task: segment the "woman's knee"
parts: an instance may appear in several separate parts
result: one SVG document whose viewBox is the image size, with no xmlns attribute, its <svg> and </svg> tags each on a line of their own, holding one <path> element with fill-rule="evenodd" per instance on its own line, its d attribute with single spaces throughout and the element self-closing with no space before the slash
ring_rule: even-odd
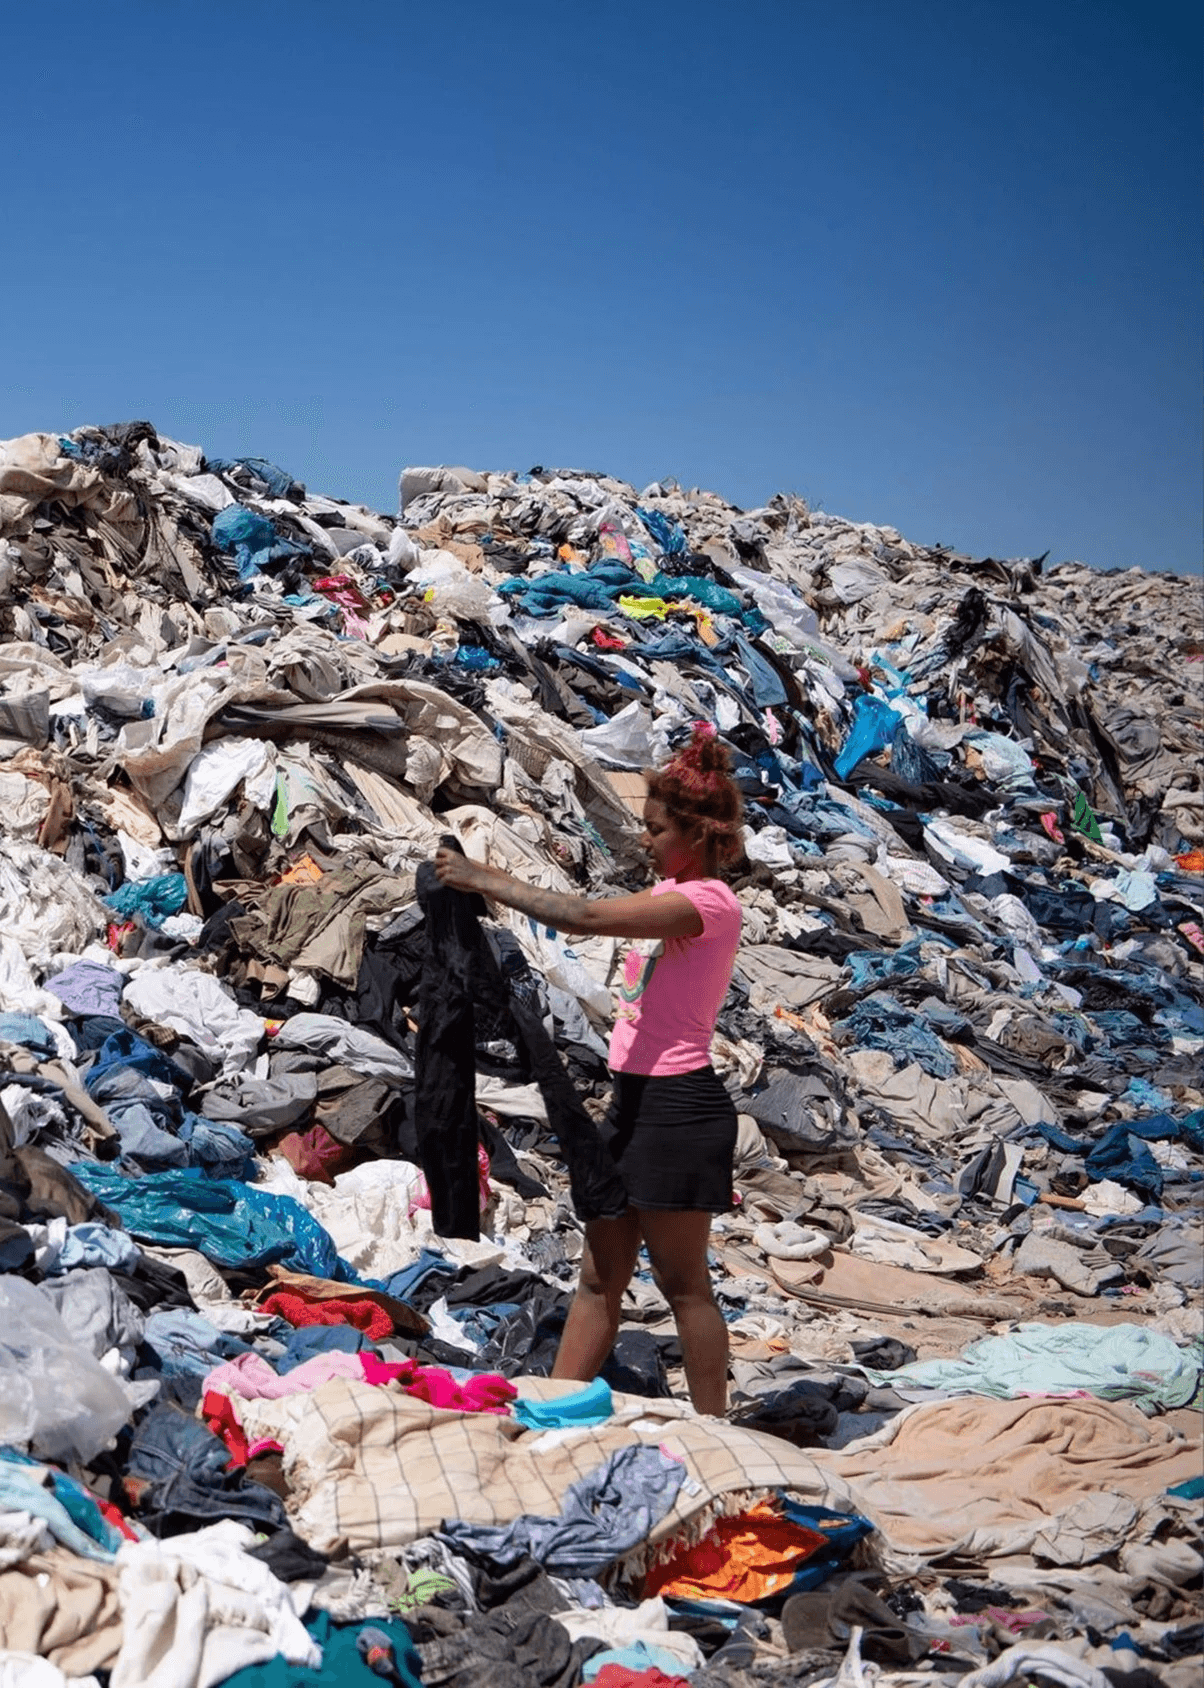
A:
<svg viewBox="0 0 1204 1688">
<path fill-rule="evenodd" d="M 626 1281 L 621 1281 L 617 1273 L 602 1271 L 593 1260 L 587 1262 L 583 1261 L 578 1280 L 578 1292 L 610 1301 L 621 1297 L 626 1285 Z"/>
<path fill-rule="evenodd" d="M 641 1217 L 655 1282 L 671 1307 L 702 1301 L 713 1301 L 707 1250 L 710 1222 L 710 1214 L 682 1213 L 643 1213 Z"/>
<path fill-rule="evenodd" d="M 580 1267 L 579 1286 L 585 1292 L 617 1303 L 632 1278 L 638 1253 L 639 1234 L 635 1224 L 621 1221 L 592 1222 L 588 1229 Z"/>
<path fill-rule="evenodd" d="M 672 1310 L 676 1311 L 681 1307 L 700 1303 L 714 1303 L 714 1298 L 709 1273 L 704 1266 L 701 1270 L 692 1266 L 673 1266 L 666 1268 L 654 1269 L 653 1274 L 657 1286 Z"/>
</svg>

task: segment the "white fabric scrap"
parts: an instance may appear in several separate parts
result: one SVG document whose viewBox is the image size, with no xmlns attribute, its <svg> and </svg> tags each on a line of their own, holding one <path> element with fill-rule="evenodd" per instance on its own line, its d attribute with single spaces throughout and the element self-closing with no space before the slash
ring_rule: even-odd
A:
<svg viewBox="0 0 1204 1688">
<path fill-rule="evenodd" d="M 275 786 L 275 760 L 273 747 L 260 739 L 228 738 L 206 745 L 192 761 L 185 780 L 183 804 L 177 825 L 181 835 L 187 836 L 214 813 L 241 784 L 245 784 L 248 798 L 256 807 L 265 808 L 272 802 Z"/>
<path fill-rule="evenodd" d="M 124 1544 L 117 1556 L 123 1635 L 121 1651 L 111 1673 L 110 1688 L 210 1688 L 242 1668 L 263 1663 L 281 1653 L 289 1663 L 317 1669 L 322 1655 L 303 1626 L 289 1589 L 267 1566 L 247 1553 L 257 1538 L 249 1527 L 227 1519 L 191 1534 Z"/>
<path fill-rule="evenodd" d="M 176 1031 L 191 1040 L 209 1057 L 220 1064 L 223 1075 L 242 1071 L 254 1054 L 263 1035 L 264 1023 L 259 1016 L 240 1007 L 215 977 L 185 963 L 175 963 L 160 968 L 146 967 L 130 980 L 123 998 L 142 1018 Z"/>
</svg>

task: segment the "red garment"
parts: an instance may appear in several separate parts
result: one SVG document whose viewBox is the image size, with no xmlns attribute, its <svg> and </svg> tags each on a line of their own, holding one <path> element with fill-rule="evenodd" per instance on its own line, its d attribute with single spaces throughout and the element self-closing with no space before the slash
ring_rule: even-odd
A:
<svg viewBox="0 0 1204 1688">
<path fill-rule="evenodd" d="M 208 1429 L 224 1443 L 231 1455 L 229 1468 L 245 1466 L 250 1456 L 247 1439 L 235 1412 L 231 1398 L 220 1391 L 209 1391 L 204 1394 L 202 1405 L 202 1415 Z"/>
<path fill-rule="evenodd" d="M 1040 815 L 1040 823 L 1047 834 L 1053 841 L 1059 844 L 1065 844 L 1065 836 L 1057 822 L 1056 814 L 1051 811 Z"/>
<path fill-rule="evenodd" d="M 604 1665 L 593 1679 L 595 1688 L 689 1688 L 689 1677 L 667 1675 L 656 1666 L 637 1672 L 626 1666 L 612 1662 Z"/>
<path fill-rule="evenodd" d="M 464 1385 L 457 1384 L 449 1372 L 441 1368 L 420 1366 L 414 1359 L 392 1364 L 384 1362 L 374 1355 L 364 1352 L 360 1356 L 366 1382 L 376 1385 L 398 1382 L 405 1392 L 438 1408 L 468 1412 L 478 1412 L 507 1416 L 510 1402 L 516 1398 L 518 1392 L 509 1381 L 497 1374 L 476 1374 Z"/>
<path fill-rule="evenodd" d="M 122 1534 L 125 1539 L 135 1541 L 142 1539 L 132 1527 L 117 1507 L 110 1502 L 101 1500 L 89 1491 L 90 1496 L 98 1507 L 105 1519 Z"/>
<path fill-rule="evenodd" d="M 599 648 L 605 650 L 621 650 L 626 648 L 627 641 L 619 637 L 609 633 L 599 626 L 595 626 L 590 635 L 593 643 Z"/>
<path fill-rule="evenodd" d="M 292 1130 L 275 1142 L 274 1149 L 286 1159 L 300 1177 L 332 1185 L 336 1176 L 354 1166 L 361 1155 L 358 1150 L 337 1140 L 318 1122 L 303 1130 Z"/>
<path fill-rule="evenodd" d="M 262 1438 L 253 1443 L 249 1443 L 237 1415 L 234 1399 L 219 1390 L 205 1392 L 202 1404 L 202 1415 L 209 1430 L 225 1444 L 231 1456 L 227 1469 L 235 1469 L 246 1465 L 248 1461 L 268 1452 L 283 1452 L 283 1445 L 273 1439 Z"/>
<path fill-rule="evenodd" d="M 266 1298 L 260 1310 L 283 1318 L 295 1327 L 349 1325 L 361 1331 L 372 1341 L 384 1340 L 394 1334 L 394 1323 L 389 1314 L 372 1300 L 343 1297 L 311 1302 L 296 1291 L 277 1291 Z"/>
</svg>

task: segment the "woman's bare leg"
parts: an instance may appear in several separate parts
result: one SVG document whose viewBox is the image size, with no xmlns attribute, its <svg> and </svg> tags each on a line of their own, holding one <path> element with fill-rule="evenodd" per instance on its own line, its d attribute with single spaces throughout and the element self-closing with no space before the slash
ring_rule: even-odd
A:
<svg viewBox="0 0 1204 1688">
<path fill-rule="evenodd" d="M 670 1305 L 677 1326 L 691 1399 L 696 1411 L 721 1416 L 725 1414 L 727 1401 L 728 1332 L 712 1292 L 707 1255 L 707 1246 L 712 1215 L 704 1211 L 668 1211 L 638 1209 L 638 1219 L 657 1283 Z"/>
<path fill-rule="evenodd" d="M 605 1364 L 618 1333 L 622 1297 L 634 1271 L 640 1245 L 640 1222 L 631 1208 L 622 1218 L 595 1220 L 587 1223 L 578 1287 L 570 1308 L 551 1376 L 590 1382 Z"/>
</svg>

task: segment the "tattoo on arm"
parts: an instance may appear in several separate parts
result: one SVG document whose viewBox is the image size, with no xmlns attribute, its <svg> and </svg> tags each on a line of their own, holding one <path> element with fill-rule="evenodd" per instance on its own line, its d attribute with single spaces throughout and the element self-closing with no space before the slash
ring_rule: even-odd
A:
<svg viewBox="0 0 1204 1688">
<path fill-rule="evenodd" d="M 499 901 L 558 931 L 580 934 L 588 929 L 588 915 L 591 899 L 584 897 L 565 894 L 526 885 L 508 875 L 504 887 L 493 893 Z"/>
</svg>

